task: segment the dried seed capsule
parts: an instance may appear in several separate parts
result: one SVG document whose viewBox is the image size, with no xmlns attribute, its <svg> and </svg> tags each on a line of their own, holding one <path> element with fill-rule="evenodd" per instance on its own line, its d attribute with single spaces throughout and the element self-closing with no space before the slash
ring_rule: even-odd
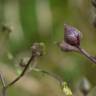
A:
<svg viewBox="0 0 96 96">
<path fill-rule="evenodd" d="M 32 47 L 31 47 L 33 55 L 42 56 L 43 55 L 45 50 L 45 46 L 44 43 L 40 42 L 42 43 L 33 43 Z"/>
<path fill-rule="evenodd" d="M 65 42 L 73 46 L 79 46 L 80 44 L 80 39 L 81 35 L 80 37 L 80 31 L 73 27 L 66 24 L 64 24 L 64 29 L 65 33 L 64 34 L 64 38 Z"/>
</svg>

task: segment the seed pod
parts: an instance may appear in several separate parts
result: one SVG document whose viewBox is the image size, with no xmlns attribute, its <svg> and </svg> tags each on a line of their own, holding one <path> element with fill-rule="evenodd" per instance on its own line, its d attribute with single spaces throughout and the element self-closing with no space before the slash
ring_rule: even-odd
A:
<svg viewBox="0 0 96 96">
<path fill-rule="evenodd" d="M 81 36 L 80 31 L 73 27 L 66 24 L 64 24 L 64 32 L 65 30 L 64 37 L 64 41 L 69 44 L 73 46 L 79 46 L 80 44 L 80 38 Z"/>
</svg>

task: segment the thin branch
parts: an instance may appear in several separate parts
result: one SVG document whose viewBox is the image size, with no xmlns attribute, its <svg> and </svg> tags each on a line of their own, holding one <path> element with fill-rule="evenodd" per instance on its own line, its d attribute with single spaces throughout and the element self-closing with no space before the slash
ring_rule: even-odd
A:
<svg viewBox="0 0 96 96">
<path fill-rule="evenodd" d="M 81 54 L 88 58 L 90 61 L 96 64 L 96 59 L 83 49 L 79 47 L 77 47 Z"/>
<path fill-rule="evenodd" d="M 6 96 L 6 92 L 7 88 L 8 88 L 14 84 L 20 79 L 22 78 L 20 77 L 23 77 L 29 66 L 32 60 L 34 60 L 34 59 L 36 55 L 32 54 L 32 55 L 28 61 L 21 74 L 11 82 L 10 83 L 6 85 L 5 82 L 5 81 L 2 74 L 0 74 L 0 78 L 3 86 L 2 93 L 3 96 Z"/>
<path fill-rule="evenodd" d="M 32 55 L 26 65 L 24 69 L 21 74 L 10 83 L 6 86 L 5 87 L 6 89 L 14 84 L 23 76 L 24 76 L 24 75 L 28 68 L 31 62 L 35 57 L 36 56 Z"/>
<path fill-rule="evenodd" d="M 46 74 L 57 80 L 60 84 L 61 89 L 62 89 L 62 85 L 64 81 L 63 81 L 61 77 L 55 74 L 42 69 L 36 68 L 35 68 L 31 70 L 34 70 L 32 71 L 40 72 L 44 74 Z"/>
<path fill-rule="evenodd" d="M 5 81 L 5 80 L 2 73 L 0 71 L 0 79 L 3 86 L 4 88 L 6 86 Z"/>
<path fill-rule="evenodd" d="M 2 90 L 2 95 L 5 96 L 7 96 L 6 92 L 6 88 L 4 86 Z"/>
<path fill-rule="evenodd" d="M 6 96 L 6 90 L 5 92 L 6 83 L 2 73 L 0 71 L 0 79 L 3 87 L 2 90 L 2 95 L 5 96 Z"/>
<path fill-rule="evenodd" d="M 59 76 L 53 73 L 49 72 L 48 71 L 36 68 L 35 68 L 32 70 L 39 72 L 41 72 L 50 76 L 58 81 L 60 85 L 62 92 L 67 96 L 73 96 L 72 93 L 71 89 L 70 89 L 65 81 Z"/>
<path fill-rule="evenodd" d="M 32 54 L 30 58 L 27 63 L 26 63 L 24 68 L 20 75 L 11 82 L 9 84 L 5 84 L 4 80 L 2 76 L 2 73 L 1 75 L 1 79 L 3 87 L 3 93 L 2 91 L 3 96 L 7 96 L 5 94 L 7 89 L 14 84 L 20 79 L 22 78 L 20 77 L 23 77 L 29 66 L 32 60 L 33 61 L 36 57 L 44 55 L 43 54 L 43 50 L 44 44 L 40 43 L 33 43 L 32 48 L 31 46 Z M 22 62 L 21 60 L 20 65 Z"/>
</svg>

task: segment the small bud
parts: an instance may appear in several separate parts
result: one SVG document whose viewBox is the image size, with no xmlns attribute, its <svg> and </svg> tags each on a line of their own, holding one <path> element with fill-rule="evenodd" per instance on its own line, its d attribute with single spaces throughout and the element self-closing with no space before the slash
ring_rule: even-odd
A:
<svg viewBox="0 0 96 96">
<path fill-rule="evenodd" d="M 63 51 L 68 52 L 73 51 L 78 52 L 78 49 L 76 47 L 72 46 L 67 43 L 63 41 L 56 44 L 60 47 L 60 49 Z"/>
<path fill-rule="evenodd" d="M 68 25 L 64 24 L 64 29 L 65 33 L 64 34 L 64 38 L 65 42 L 73 46 L 79 46 L 80 44 L 80 38 L 81 36 L 80 31 L 73 27 Z"/>
<path fill-rule="evenodd" d="M 84 78 L 80 81 L 80 85 L 79 86 L 81 87 L 79 87 L 82 93 L 86 95 L 88 94 L 91 88 L 91 86 L 89 82 L 86 78 Z"/>
</svg>

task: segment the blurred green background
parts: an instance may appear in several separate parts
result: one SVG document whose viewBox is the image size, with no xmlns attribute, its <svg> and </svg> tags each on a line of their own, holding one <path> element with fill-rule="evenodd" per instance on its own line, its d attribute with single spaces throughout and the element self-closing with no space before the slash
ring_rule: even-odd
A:
<svg viewBox="0 0 96 96">
<path fill-rule="evenodd" d="M 95 86 L 96 84 L 96 79 L 95 75 L 96 71 L 96 65 L 87 60 L 85 57 L 80 55 L 81 54 L 73 53 L 66 53 L 61 51 L 54 43 L 54 42 L 63 40 L 64 34 L 64 23 L 70 24 L 71 25 L 77 28 L 82 32 L 83 36 L 82 40 L 81 41 L 81 46 L 87 50 L 90 53 L 95 56 L 96 54 L 96 31 L 92 24 L 93 19 L 95 14 L 91 4 L 91 0 L 0 0 L 0 27 L 3 24 L 7 25 L 13 31 L 8 34 L 7 32 L 1 32 L 0 35 L 0 48 L 1 52 L 0 57 L 0 69 L 6 78 L 8 82 L 12 81 L 17 75 L 16 76 L 16 71 L 18 68 L 18 64 L 20 60 L 20 58 L 26 58 L 29 56 L 30 52 L 30 48 L 33 42 L 44 42 L 46 46 L 46 54 L 38 59 L 38 67 L 54 73 L 60 76 L 63 80 L 67 81 L 69 85 L 72 89 L 73 91 L 78 84 L 78 80 L 82 79 L 82 77 L 86 77 L 90 82 L 91 84 Z M 58 82 L 51 77 L 50 76 L 42 75 L 42 73 L 34 72 L 30 72 L 24 77 L 20 80 L 8 90 L 8 95 L 11 96 L 62 96 Z"/>
</svg>

